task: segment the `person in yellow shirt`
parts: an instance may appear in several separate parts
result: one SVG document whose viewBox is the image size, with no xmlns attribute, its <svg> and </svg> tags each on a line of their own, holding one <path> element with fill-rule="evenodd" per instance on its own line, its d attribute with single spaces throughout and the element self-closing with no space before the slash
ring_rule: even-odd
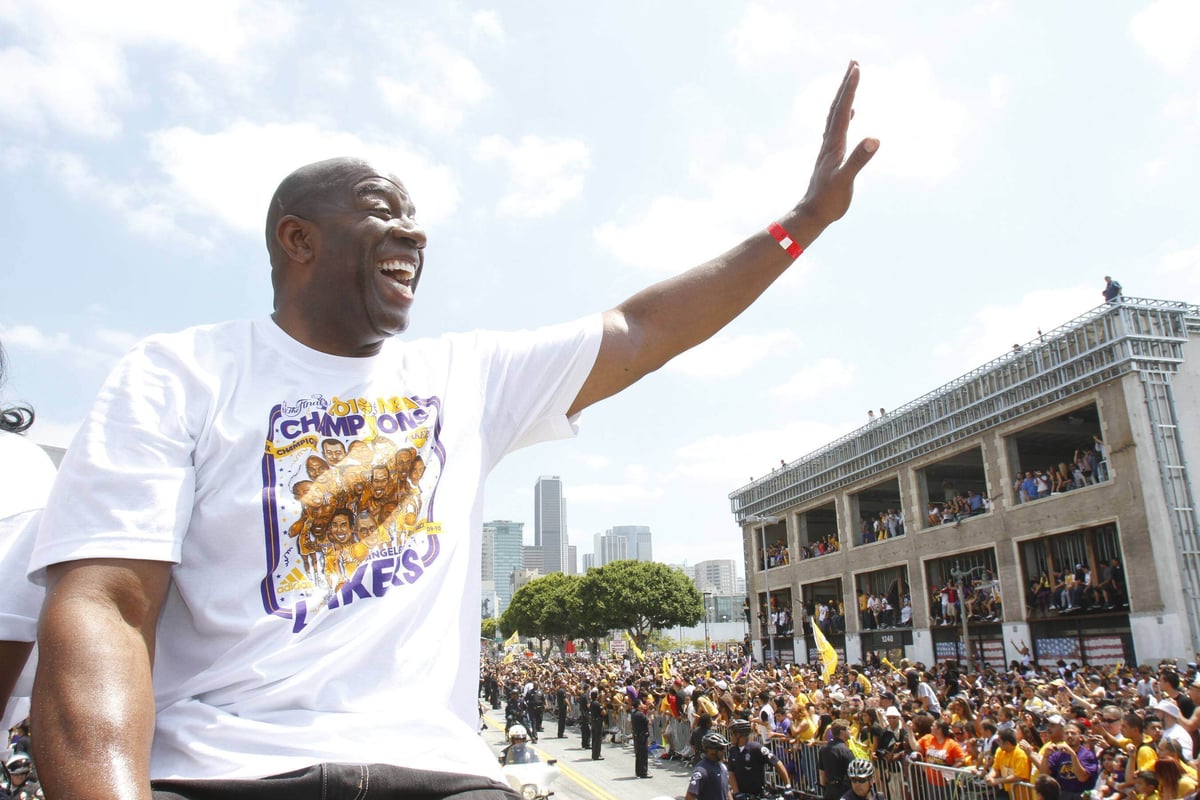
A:
<svg viewBox="0 0 1200 800">
<path fill-rule="evenodd" d="M 988 785 L 996 788 L 1002 800 L 1007 797 L 1013 800 L 1034 800 L 1032 789 L 1027 785 L 1031 779 L 1031 764 L 1028 756 L 1017 744 L 1017 737 L 1013 730 L 1008 729 L 997 732 L 997 747 L 993 757 L 992 767 L 985 777 L 985 781 Z"/>
</svg>

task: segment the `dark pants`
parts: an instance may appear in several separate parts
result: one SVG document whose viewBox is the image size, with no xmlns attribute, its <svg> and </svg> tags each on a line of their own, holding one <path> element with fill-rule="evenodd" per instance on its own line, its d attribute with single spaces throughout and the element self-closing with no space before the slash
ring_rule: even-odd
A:
<svg viewBox="0 0 1200 800">
<path fill-rule="evenodd" d="M 154 800 L 515 800 L 520 797 L 508 787 L 478 776 L 430 771 L 375 764 L 318 764 L 301 770 L 260 779 L 242 780 L 163 780 L 152 782 Z"/>
<path fill-rule="evenodd" d="M 648 775 L 648 753 L 649 737 L 648 736 L 635 736 L 633 739 L 635 755 L 635 774 L 639 777 L 644 777 Z"/>
<path fill-rule="evenodd" d="M 567 719 L 567 709 L 564 705 L 557 708 L 557 738 L 564 738 Z"/>
<path fill-rule="evenodd" d="M 601 758 L 601 749 L 603 741 L 604 728 L 602 719 L 592 718 L 591 723 L 592 736 L 591 737 L 591 756 L 593 760 L 597 760 Z"/>
<path fill-rule="evenodd" d="M 589 721 L 586 716 L 580 716 L 581 742 L 581 747 L 588 750 L 591 746 L 591 729 Z"/>
</svg>

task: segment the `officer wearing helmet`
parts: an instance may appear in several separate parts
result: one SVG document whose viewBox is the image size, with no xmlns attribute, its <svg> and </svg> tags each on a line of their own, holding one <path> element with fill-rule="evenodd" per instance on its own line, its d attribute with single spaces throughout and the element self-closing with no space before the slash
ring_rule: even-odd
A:
<svg viewBox="0 0 1200 800">
<path fill-rule="evenodd" d="M 701 747 L 703 751 L 703 757 L 693 770 L 684 800 L 732 800 L 733 796 L 730 787 L 729 773 L 724 761 L 729 743 L 721 733 L 711 730 L 701 738 Z"/>
<path fill-rule="evenodd" d="M 735 720 L 729 728 L 731 741 L 727 762 L 730 774 L 731 789 L 733 793 L 762 794 L 765 787 L 765 767 L 769 764 L 774 768 L 783 786 L 789 786 L 790 780 L 786 767 L 769 749 L 759 742 L 750 743 L 752 724 L 746 720 Z"/>
<path fill-rule="evenodd" d="M 875 767 L 871 761 L 864 759 L 854 759 L 847 768 L 847 778 L 850 784 L 850 789 L 844 793 L 841 800 L 884 800 L 884 795 L 874 788 Z"/>
<path fill-rule="evenodd" d="M 515 724 L 508 731 L 509 745 L 503 749 L 500 759 L 500 763 L 505 765 L 516 764 L 534 763 L 538 761 L 536 754 L 529 745 L 529 734 L 526 728 L 520 724 Z"/>
<path fill-rule="evenodd" d="M 10 797 L 14 800 L 33 800 L 41 797 L 40 786 L 33 774 L 33 763 L 30 757 L 24 753 L 17 753 L 10 758 L 6 764 L 6 768 L 10 778 L 9 793 L 4 797 Z"/>
</svg>

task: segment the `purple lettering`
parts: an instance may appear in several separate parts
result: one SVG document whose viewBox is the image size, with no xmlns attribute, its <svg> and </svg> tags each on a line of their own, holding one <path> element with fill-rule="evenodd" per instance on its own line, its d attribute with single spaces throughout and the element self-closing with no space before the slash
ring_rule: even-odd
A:
<svg viewBox="0 0 1200 800">
<path fill-rule="evenodd" d="M 312 432 L 319 432 L 324 415 L 319 412 L 315 411 L 310 414 L 300 418 L 299 422 L 301 427 L 301 431 L 305 433 Z"/>
<path fill-rule="evenodd" d="M 280 432 L 285 438 L 290 440 L 295 438 L 300 435 L 300 431 L 298 429 L 298 422 L 294 420 L 284 420 L 280 426 Z"/>
<path fill-rule="evenodd" d="M 401 563 L 409 570 L 403 577 L 410 583 L 415 582 L 423 573 L 423 567 L 421 563 L 420 558 L 414 550 L 408 548 L 400 558 Z"/>
<path fill-rule="evenodd" d="M 371 598 L 371 593 L 362 584 L 365 574 L 367 565 L 359 565 L 359 567 L 345 584 L 341 587 L 340 592 L 343 605 L 348 605 L 353 601 L 354 595 L 364 598 Z"/>
<path fill-rule="evenodd" d="M 382 597 L 390 587 L 390 582 L 394 573 L 394 561 L 391 559 L 376 559 L 371 562 L 372 578 L 372 594 L 376 597 Z"/>
</svg>

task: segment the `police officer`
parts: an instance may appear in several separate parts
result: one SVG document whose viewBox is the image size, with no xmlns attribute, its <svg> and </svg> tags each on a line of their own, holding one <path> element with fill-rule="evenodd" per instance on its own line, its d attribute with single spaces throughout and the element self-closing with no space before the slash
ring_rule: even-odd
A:
<svg viewBox="0 0 1200 800">
<path fill-rule="evenodd" d="M 555 697 L 556 701 L 557 731 L 557 738 L 561 739 L 565 737 L 565 730 L 568 714 L 567 691 L 564 679 L 559 679 L 558 685 Z"/>
<path fill-rule="evenodd" d="M 582 749 L 587 750 L 591 748 L 591 729 L 589 715 L 589 705 L 590 695 L 586 690 L 586 684 L 583 690 L 579 696 L 578 700 L 580 712 L 579 721 L 581 733 L 581 745 Z"/>
<path fill-rule="evenodd" d="M 684 800 L 734 800 L 730 786 L 729 773 L 724 761 L 729 742 L 719 732 L 711 731 L 700 740 L 704 755 L 693 770 Z"/>
<path fill-rule="evenodd" d="M 830 724 L 830 740 L 818 751 L 818 764 L 823 800 L 839 800 L 850 786 L 847 775 L 850 763 L 856 759 L 846 743 L 849 733 L 849 723 L 842 718 Z"/>
<path fill-rule="evenodd" d="M 758 795 L 763 793 L 765 786 L 765 768 L 768 764 L 773 767 L 784 787 L 791 783 L 786 767 L 766 746 L 758 742 L 750 743 L 752 724 L 745 720 L 737 720 L 729 728 L 733 745 L 729 748 L 727 763 L 730 774 L 731 791 L 735 794 L 744 793 Z"/>
<path fill-rule="evenodd" d="M 526 700 L 531 725 L 530 730 L 532 740 L 535 744 L 538 740 L 538 734 L 543 731 L 542 720 L 545 708 L 545 696 L 540 687 L 535 682 L 526 694 Z"/>
<path fill-rule="evenodd" d="M 635 773 L 638 778 L 652 778 L 648 771 L 649 725 L 649 718 L 647 714 L 647 702 L 638 700 L 631 718 L 631 727 L 635 758 Z"/>
<path fill-rule="evenodd" d="M 843 794 L 841 800 L 885 800 L 885 796 L 873 787 L 873 779 L 875 772 L 875 767 L 871 761 L 864 759 L 854 759 L 847 768 L 847 777 L 851 788 Z"/>
<path fill-rule="evenodd" d="M 531 727 L 526 703 L 521 695 L 520 690 L 514 687 L 510 690 L 507 704 L 505 710 L 505 729 L 506 733 L 515 725 L 521 725 L 527 729 Z"/>
<path fill-rule="evenodd" d="M 591 733 L 591 760 L 603 760 L 601 753 L 604 731 L 604 709 L 599 697 L 599 692 L 593 688 L 590 694 L 590 698 L 588 706 L 588 714 L 590 719 Z"/>
</svg>

